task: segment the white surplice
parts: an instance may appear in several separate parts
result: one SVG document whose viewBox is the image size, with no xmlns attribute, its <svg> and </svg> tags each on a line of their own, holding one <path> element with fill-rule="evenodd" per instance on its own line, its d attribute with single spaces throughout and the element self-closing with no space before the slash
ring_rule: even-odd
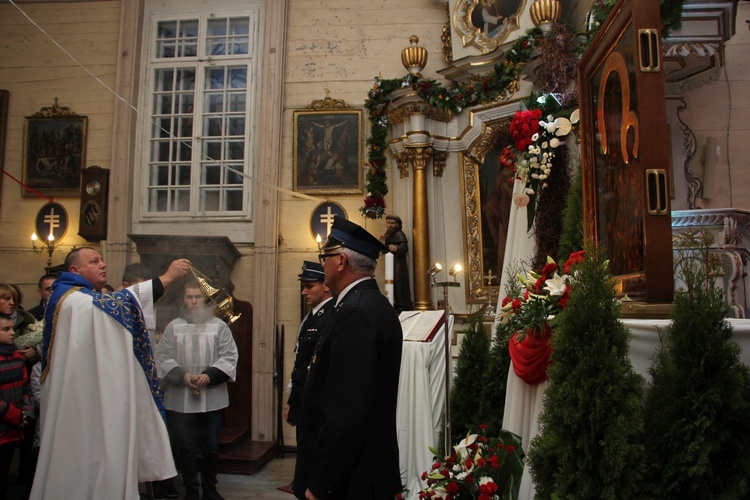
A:
<svg viewBox="0 0 750 500">
<path fill-rule="evenodd" d="M 211 367 L 217 368 L 227 375 L 230 381 L 235 381 L 238 358 L 238 351 L 230 329 L 224 321 L 214 317 L 203 318 L 202 323 L 188 323 L 184 318 L 178 318 L 169 323 L 156 349 L 155 353 L 159 377 L 163 379 L 175 368 L 180 367 L 195 375 L 199 374 Z M 167 410 L 183 413 L 202 413 L 223 409 L 229 405 L 228 389 L 226 383 L 202 387 L 196 391 L 181 383 L 178 385 L 165 385 L 164 390 L 164 405 Z"/>
<path fill-rule="evenodd" d="M 72 292 L 58 304 L 54 342 L 47 376 L 42 386 L 41 417 L 41 445 L 31 500 L 55 500 L 64 499 L 91 500 L 98 499 L 135 500 L 139 499 L 138 482 L 152 481 L 173 477 L 176 473 L 165 423 L 154 401 L 145 373 L 133 353 L 133 338 L 130 332 L 93 304 L 91 296 L 81 292 Z M 154 329 L 153 289 L 151 280 L 131 287 L 141 306 L 148 329 Z"/>
</svg>

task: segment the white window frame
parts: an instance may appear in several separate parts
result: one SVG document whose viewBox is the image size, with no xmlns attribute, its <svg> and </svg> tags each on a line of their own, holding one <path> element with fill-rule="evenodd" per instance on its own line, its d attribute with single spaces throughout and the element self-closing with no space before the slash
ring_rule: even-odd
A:
<svg viewBox="0 0 750 500">
<path fill-rule="evenodd" d="M 161 7 L 161 11 L 146 9 L 142 60 L 145 64 L 140 80 L 139 116 L 136 134 L 139 149 L 136 153 L 138 160 L 134 181 L 136 187 L 133 208 L 133 231 L 142 234 L 198 234 L 212 236 L 228 236 L 234 241 L 252 242 L 255 228 L 252 223 L 253 185 L 255 166 L 257 119 L 260 44 L 262 40 L 261 25 L 261 5 L 247 7 L 247 2 L 230 1 L 222 3 L 222 9 L 201 10 L 204 6 L 198 3 L 190 13 L 191 0 L 184 3 L 174 3 L 172 7 Z M 167 68 L 191 67 L 196 70 L 193 108 L 203 110 L 203 99 L 205 95 L 204 81 L 207 68 L 244 66 L 247 72 L 244 153 L 244 169 L 242 211 L 199 211 L 201 174 L 202 142 L 201 133 L 203 114 L 193 116 L 190 198 L 190 210 L 181 212 L 149 212 L 149 189 L 152 119 L 154 93 L 154 81 L 157 70 Z M 208 21 L 217 18 L 231 18 L 248 17 L 250 25 L 248 54 L 218 57 L 205 54 Z M 159 23 L 167 21 L 183 21 L 193 19 L 199 22 L 198 55 L 193 57 L 156 58 L 156 36 Z M 159 8 L 156 0 L 146 2 Z"/>
</svg>

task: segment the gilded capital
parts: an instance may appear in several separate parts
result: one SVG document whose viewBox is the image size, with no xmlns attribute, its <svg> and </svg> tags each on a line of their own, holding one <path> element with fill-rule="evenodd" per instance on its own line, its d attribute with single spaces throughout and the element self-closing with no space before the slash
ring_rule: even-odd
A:
<svg viewBox="0 0 750 500">
<path fill-rule="evenodd" d="M 433 148 L 430 146 L 420 146 L 416 147 L 407 147 L 406 151 L 407 151 L 412 164 L 415 171 L 420 170 L 425 170 L 427 162 L 432 158 Z"/>
</svg>

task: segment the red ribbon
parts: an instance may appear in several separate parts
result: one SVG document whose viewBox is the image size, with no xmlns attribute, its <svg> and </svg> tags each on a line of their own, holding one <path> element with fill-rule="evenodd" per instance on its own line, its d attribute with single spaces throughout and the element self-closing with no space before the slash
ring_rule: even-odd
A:
<svg viewBox="0 0 750 500">
<path fill-rule="evenodd" d="M 514 371 L 518 377 L 528 384 L 533 385 L 537 385 L 545 381 L 547 378 L 546 370 L 548 365 L 552 348 L 549 342 L 552 332 L 547 324 L 543 333 L 534 333 L 530 330 L 526 332 L 524 339 L 519 342 L 517 339 L 518 332 L 514 333 L 509 340 L 509 351 L 513 366 Z"/>
<path fill-rule="evenodd" d="M 26 190 L 36 195 L 37 197 L 46 199 L 50 202 L 54 202 L 53 198 L 47 196 L 39 192 L 33 188 L 25 184 L 4 169 L 0 168 L 0 170 L 14 181 L 22 186 Z"/>
</svg>

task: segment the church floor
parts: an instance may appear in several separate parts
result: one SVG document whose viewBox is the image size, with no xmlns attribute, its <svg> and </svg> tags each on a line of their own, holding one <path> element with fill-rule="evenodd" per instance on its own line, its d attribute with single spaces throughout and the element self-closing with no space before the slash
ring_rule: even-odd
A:
<svg viewBox="0 0 750 500">
<path fill-rule="evenodd" d="M 284 459 L 276 458 L 272 459 L 253 475 L 238 475 L 218 474 L 218 491 L 227 500 L 265 499 L 294 500 L 293 495 L 281 491 L 276 488 L 290 483 L 292 479 L 296 460 L 296 454 L 287 454 Z M 7 500 L 20 500 L 23 492 L 20 487 L 12 486 L 8 492 Z M 11 467 L 10 484 L 15 486 L 17 475 L 17 463 L 14 462 Z M 184 498 L 184 490 L 181 484 L 181 480 L 178 476 L 175 482 L 180 494 L 180 498 Z M 146 499 L 146 495 L 142 495 L 142 500 Z"/>
</svg>

